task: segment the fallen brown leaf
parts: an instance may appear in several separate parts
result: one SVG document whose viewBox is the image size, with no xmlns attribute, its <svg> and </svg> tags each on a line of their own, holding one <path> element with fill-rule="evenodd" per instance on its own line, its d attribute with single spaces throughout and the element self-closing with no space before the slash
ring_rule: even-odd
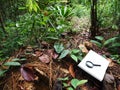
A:
<svg viewBox="0 0 120 90">
<path fill-rule="evenodd" d="M 88 52 L 88 51 L 85 45 L 81 44 L 80 43 L 79 47 L 82 51 L 82 52 L 87 54 Z"/>
<path fill-rule="evenodd" d="M 69 67 L 69 71 L 72 77 L 75 78 L 75 73 L 72 63 Z"/>
</svg>

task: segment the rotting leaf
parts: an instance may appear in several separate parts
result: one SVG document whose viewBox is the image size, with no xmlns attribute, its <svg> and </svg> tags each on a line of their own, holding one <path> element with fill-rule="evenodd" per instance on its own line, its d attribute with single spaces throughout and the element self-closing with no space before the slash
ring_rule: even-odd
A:
<svg viewBox="0 0 120 90">
<path fill-rule="evenodd" d="M 113 75 L 107 74 L 105 74 L 104 79 L 107 83 L 114 83 L 115 79 L 114 79 Z"/>
<path fill-rule="evenodd" d="M 29 67 L 22 66 L 20 69 L 22 77 L 27 81 L 34 81 L 35 80 L 35 76 L 32 69 L 28 68 Z"/>
<path fill-rule="evenodd" d="M 69 71 L 72 77 L 75 78 L 75 72 L 73 66 L 74 65 L 70 65 L 69 67 Z"/>
<path fill-rule="evenodd" d="M 43 55 L 39 57 L 40 61 L 44 63 L 49 63 L 50 61 L 50 57 L 48 55 L 44 54 Z"/>
<path fill-rule="evenodd" d="M 58 55 L 58 54 L 54 52 L 52 57 L 53 59 L 57 59 Z"/>
<path fill-rule="evenodd" d="M 44 53 L 40 51 L 35 51 L 35 55 L 39 57 L 40 56 Z"/>
</svg>

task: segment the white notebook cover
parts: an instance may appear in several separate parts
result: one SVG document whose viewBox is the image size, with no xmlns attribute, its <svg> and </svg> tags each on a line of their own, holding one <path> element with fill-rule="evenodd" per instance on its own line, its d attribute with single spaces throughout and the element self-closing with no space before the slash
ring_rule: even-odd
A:
<svg viewBox="0 0 120 90">
<path fill-rule="evenodd" d="M 103 57 L 95 52 L 91 50 L 90 50 L 86 56 L 84 58 L 78 65 L 78 67 L 79 67 L 88 73 L 92 76 L 100 81 L 102 81 L 104 77 L 106 70 L 109 64 L 109 61 L 108 61 Z M 95 66 L 92 68 L 87 67 L 86 65 L 86 61 L 90 61 L 94 64 L 98 64 L 102 66 Z"/>
</svg>

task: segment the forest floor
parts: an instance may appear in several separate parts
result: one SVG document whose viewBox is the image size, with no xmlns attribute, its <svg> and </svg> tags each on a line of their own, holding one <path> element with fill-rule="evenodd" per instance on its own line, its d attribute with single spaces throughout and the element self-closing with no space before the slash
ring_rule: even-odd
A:
<svg viewBox="0 0 120 90">
<path fill-rule="evenodd" d="M 58 78 L 62 78 L 69 77 L 69 81 L 68 79 L 67 82 L 69 85 L 72 78 L 76 78 L 80 80 L 85 79 L 89 81 L 85 84 L 77 88 L 76 90 L 120 90 L 120 65 L 110 59 L 109 58 L 110 63 L 108 68 L 106 72 L 107 77 L 104 77 L 104 80 L 101 82 L 97 80 L 82 70 L 76 65 L 79 64 L 74 61 L 68 56 L 63 59 L 59 61 L 55 59 L 48 59 L 48 57 L 49 56 L 53 54 L 54 52 L 53 48 L 49 48 L 54 46 L 51 45 L 53 44 L 49 44 L 44 42 L 43 45 L 44 49 L 41 49 L 34 47 L 29 46 L 25 48 L 22 48 L 18 51 L 10 58 L 9 58 L 7 62 L 12 60 L 14 58 L 20 58 L 24 57 L 28 60 L 22 62 L 22 67 L 11 67 L 5 77 L 1 78 L 0 83 L 0 88 L 3 88 L 0 90 L 67 90 L 64 88 L 62 88 L 63 84 L 62 81 L 59 81 Z M 92 49 L 93 50 L 100 54 L 104 55 L 108 53 L 103 50 L 99 49 L 99 48 L 88 41 L 89 40 L 85 34 L 82 37 L 81 34 L 76 33 L 78 34 L 71 35 L 69 34 L 70 37 L 69 40 L 65 38 L 61 39 L 61 42 L 68 48 L 77 48 L 81 45 L 83 45 L 88 50 Z M 27 76 L 28 75 L 25 76 L 29 78 L 23 78 L 22 76 L 24 72 L 22 74 L 22 69 L 26 71 L 29 75 Z M 44 59 L 41 62 L 39 58 L 42 54 L 43 56 L 44 54 Z M 26 54 L 27 51 L 31 52 L 31 54 Z M 32 76 L 35 76 L 34 79 L 29 79 L 33 77 Z M 32 71 L 35 74 L 33 75 L 31 74 Z M 84 49 L 83 52 L 87 53 Z M 49 55 L 47 57 L 45 55 Z M 8 67 L 3 67 L 6 68 Z"/>
<path fill-rule="evenodd" d="M 75 90 L 120 90 L 120 65 L 115 61 L 108 58 L 107 59 L 110 63 L 108 67 L 104 78 L 102 82 L 99 81 L 94 78 L 78 67 L 78 63 L 80 62 L 77 63 L 68 55 L 64 58 L 60 60 L 56 59 L 58 55 L 55 52 L 53 46 L 53 41 L 52 43 L 48 43 L 43 41 L 42 44 L 42 49 L 38 47 L 30 46 L 24 47 L 15 52 L 14 55 L 9 58 L 9 59 L 5 61 L 8 62 L 12 61 L 12 59 L 17 58 L 26 58 L 26 60 L 21 62 L 19 62 L 23 65 L 20 67 L 10 67 L 10 68 L 4 77 L 0 78 L 0 90 L 67 90 L 67 88 L 63 88 L 63 86 L 64 82 L 65 82 L 69 85 L 70 85 L 70 81 L 74 78 L 81 80 L 85 79 L 89 81 L 83 85 L 78 86 Z M 108 55 L 111 54 L 106 51 L 107 50 L 102 50 L 95 45 L 93 43 L 89 42 L 89 32 L 85 31 L 81 33 L 73 33 L 67 32 L 63 34 L 63 38 L 59 41 L 64 44 L 64 46 L 68 49 L 75 49 L 75 48 L 79 49 L 81 46 L 84 47 L 82 51 L 83 53 L 87 54 L 89 50 L 93 50 L 98 53 L 102 55 Z M 64 80 L 66 76 L 67 79 L 67 77 L 69 78 L 68 80 L 64 81 L 59 80 L 58 78 L 64 78 Z M 1 67 L 4 68 L 9 68 L 7 67 Z M 29 54 L 25 53 L 28 52 L 29 52 Z"/>
</svg>

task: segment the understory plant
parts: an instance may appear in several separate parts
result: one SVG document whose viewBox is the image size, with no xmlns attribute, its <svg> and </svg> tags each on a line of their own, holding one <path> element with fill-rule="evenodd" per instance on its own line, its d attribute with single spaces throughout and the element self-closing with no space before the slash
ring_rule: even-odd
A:
<svg viewBox="0 0 120 90">
<path fill-rule="evenodd" d="M 109 48 L 117 46 L 120 46 L 120 43 L 118 43 L 115 41 L 119 38 L 117 37 L 115 37 L 105 40 L 104 37 L 100 36 L 95 36 L 95 39 L 97 40 L 91 40 L 91 42 L 96 44 L 100 49 L 101 47 L 101 49 L 105 47 Z"/>
<path fill-rule="evenodd" d="M 9 67 L 17 66 L 21 66 L 21 63 L 19 63 L 26 60 L 26 58 L 20 58 L 22 59 L 16 58 L 12 59 L 11 61 L 5 62 L 3 61 L 1 65 L 0 66 L 0 77 L 4 76 L 4 74 L 11 68 Z"/>
<path fill-rule="evenodd" d="M 69 78 L 67 77 L 63 78 L 59 78 L 58 80 L 62 81 L 63 87 L 64 88 L 66 88 L 68 90 L 75 90 L 77 87 L 82 85 L 88 82 L 88 80 L 81 80 L 74 78 L 70 80 L 70 84 L 68 84 Z"/>
</svg>

